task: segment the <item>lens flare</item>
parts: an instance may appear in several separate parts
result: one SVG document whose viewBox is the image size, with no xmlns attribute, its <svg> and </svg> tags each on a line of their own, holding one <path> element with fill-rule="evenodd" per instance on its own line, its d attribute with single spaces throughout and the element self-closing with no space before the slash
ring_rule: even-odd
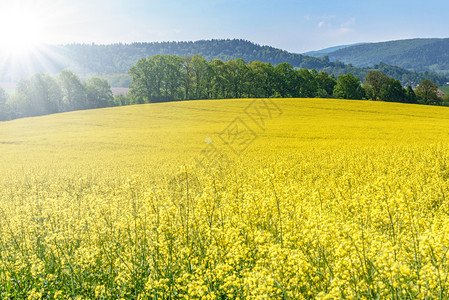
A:
<svg viewBox="0 0 449 300">
<path fill-rule="evenodd" d="M 30 7 L 13 6 L 8 9 L 3 11 L 0 15 L 0 40 L 1 52 L 7 56 L 18 57 L 26 56 L 42 43 L 45 39 L 45 19 L 37 13 L 32 11 Z"/>
</svg>

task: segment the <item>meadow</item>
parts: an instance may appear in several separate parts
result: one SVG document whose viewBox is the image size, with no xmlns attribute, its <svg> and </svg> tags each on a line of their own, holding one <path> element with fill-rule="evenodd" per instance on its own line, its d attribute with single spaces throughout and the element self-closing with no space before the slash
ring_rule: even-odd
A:
<svg viewBox="0 0 449 300">
<path fill-rule="evenodd" d="M 440 87 L 441 91 L 443 91 L 447 96 L 449 93 L 449 86 L 442 86 L 444 87 Z"/>
<path fill-rule="evenodd" d="M 212 299 L 407 299 L 411 298 L 444 299 L 449 297 L 449 108 L 393 103 L 323 99 L 236 99 L 161 103 L 81 111 L 0 122 L 0 299 Z"/>
</svg>

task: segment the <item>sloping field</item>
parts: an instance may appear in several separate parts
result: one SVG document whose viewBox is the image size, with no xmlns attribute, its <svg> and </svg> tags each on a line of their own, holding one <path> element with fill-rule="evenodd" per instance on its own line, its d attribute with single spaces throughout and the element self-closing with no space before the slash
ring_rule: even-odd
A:
<svg viewBox="0 0 449 300">
<path fill-rule="evenodd" d="M 441 92 L 442 90 L 447 96 L 449 93 L 449 86 L 443 86 L 445 87 L 440 87 Z"/>
<path fill-rule="evenodd" d="M 74 112 L 0 123 L 0 298 L 60 299 L 68 297 L 110 299 L 183 298 L 358 298 L 447 298 L 449 285 L 449 201 L 449 108 L 374 102 L 321 99 L 247 99 L 164 103 Z"/>
</svg>

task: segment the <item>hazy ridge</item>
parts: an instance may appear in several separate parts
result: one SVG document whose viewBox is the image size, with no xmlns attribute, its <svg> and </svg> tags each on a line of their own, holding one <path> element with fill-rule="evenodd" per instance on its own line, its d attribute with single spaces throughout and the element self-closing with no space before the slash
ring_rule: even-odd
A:
<svg viewBox="0 0 449 300">
<path fill-rule="evenodd" d="M 439 85 L 446 83 L 449 79 L 435 74 L 419 74 L 401 67 L 397 67 L 392 64 L 380 64 L 367 56 L 363 58 L 368 62 L 361 67 L 332 60 L 337 58 L 331 56 L 331 61 L 325 57 L 319 58 L 306 55 L 291 53 L 287 51 L 268 46 L 259 45 L 246 40 L 236 39 L 228 39 L 224 40 L 207 40 L 179 42 L 161 42 L 101 45 L 95 44 L 75 44 L 44 46 L 27 59 L 26 64 L 20 65 L 4 64 L 0 74 L 0 82 L 13 82 L 39 72 L 44 73 L 56 74 L 65 69 L 69 69 L 82 77 L 99 76 L 108 80 L 112 86 L 128 87 L 130 79 L 126 72 L 141 58 L 158 54 L 165 55 L 192 56 L 198 54 L 208 60 L 219 59 L 224 61 L 241 58 L 247 61 L 260 61 L 277 65 L 284 62 L 289 63 L 296 68 L 315 69 L 319 71 L 325 71 L 336 76 L 352 73 L 357 77 L 363 79 L 369 71 L 379 70 L 403 82 L 420 82 L 423 78 L 428 78 Z M 358 45 L 339 50 L 333 53 L 341 51 L 352 51 L 366 45 Z"/>
<path fill-rule="evenodd" d="M 434 72 L 445 75 L 449 74 L 449 38 L 442 39 L 432 38 L 426 39 L 411 39 L 372 43 L 351 46 L 329 51 L 324 50 L 307 53 L 315 57 L 321 57 L 327 55 L 331 61 L 339 60 L 360 67 L 372 66 L 381 62 L 397 66 L 414 71 L 425 71 Z"/>
</svg>

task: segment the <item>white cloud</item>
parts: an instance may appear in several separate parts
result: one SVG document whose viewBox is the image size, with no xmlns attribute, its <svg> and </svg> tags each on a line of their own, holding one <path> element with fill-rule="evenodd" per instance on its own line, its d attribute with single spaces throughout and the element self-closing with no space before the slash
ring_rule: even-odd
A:
<svg viewBox="0 0 449 300">
<path fill-rule="evenodd" d="M 328 23 L 320 22 L 317 27 L 321 28 L 325 25 L 328 29 L 328 30 L 327 34 L 331 36 L 341 36 L 346 35 L 352 32 L 354 32 L 353 26 L 354 26 L 356 22 L 356 18 L 351 18 L 346 21 L 342 23 L 338 26 L 332 26 Z"/>
<path fill-rule="evenodd" d="M 342 27 L 340 28 L 335 31 L 338 35 L 342 35 L 353 31 L 351 28 L 347 27 Z"/>
<path fill-rule="evenodd" d="M 350 27 L 355 24 L 356 20 L 356 18 L 352 17 L 354 18 L 351 18 L 345 22 L 341 24 L 342 29 L 343 28 Z"/>
</svg>

